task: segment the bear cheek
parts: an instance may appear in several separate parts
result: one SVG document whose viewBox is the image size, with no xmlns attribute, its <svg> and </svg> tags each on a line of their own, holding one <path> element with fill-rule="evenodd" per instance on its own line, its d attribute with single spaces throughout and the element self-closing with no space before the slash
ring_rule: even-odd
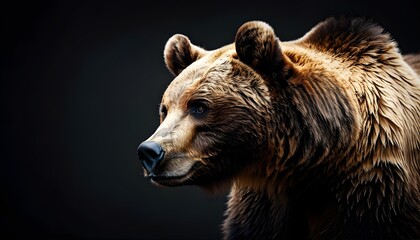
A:
<svg viewBox="0 0 420 240">
<path fill-rule="evenodd" d="M 204 163 L 208 169 L 215 168 L 213 172 L 225 172 L 238 171 L 251 160 L 254 159 L 256 154 L 258 155 L 258 152 L 263 150 L 258 148 L 262 146 L 257 143 L 256 136 L 251 132 L 245 132 L 249 129 L 243 129 L 239 123 L 237 127 L 235 121 L 231 121 L 230 126 L 224 125 L 228 128 L 221 127 L 209 132 L 199 132 L 194 140 L 193 147 L 203 158 Z M 240 153 L 236 149 L 241 149 Z"/>
</svg>

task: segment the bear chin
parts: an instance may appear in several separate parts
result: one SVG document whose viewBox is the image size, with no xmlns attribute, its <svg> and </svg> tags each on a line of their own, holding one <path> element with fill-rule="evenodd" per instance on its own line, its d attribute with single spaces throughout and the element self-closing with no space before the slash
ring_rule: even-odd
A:
<svg viewBox="0 0 420 240">
<path fill-rule="evenodd" d="M 181 175 L 159 174 L 160 175 L 148 174 L 146 177 L 150 180 L 152 184 L 162 187 L 194 186 L 197 186 L 202 189 L 212 194 L 215 194 L 228 191 L 232 185 L 232 177 L 227 177 L 230 175 L 221 173 L 217 174 L 211 172 L 203 163 L 199 162 L 195 162 L 192 166 L 189 171 Z"/>
<path fill-rule="evenodd" d="M 196 184 L 194 180 L 196 174 L 199 168 L 200 169 L 202 165 L 202 163 L 200 162 L 196 162 L 185 172 L 180 174 L 174 172 L 166 171 L 160 174 L 146 174 L 146 177 L 154 184 L 159 186 L 172 187 L 180 186 L 185 185 L 192 185 Z"/>
</svg>

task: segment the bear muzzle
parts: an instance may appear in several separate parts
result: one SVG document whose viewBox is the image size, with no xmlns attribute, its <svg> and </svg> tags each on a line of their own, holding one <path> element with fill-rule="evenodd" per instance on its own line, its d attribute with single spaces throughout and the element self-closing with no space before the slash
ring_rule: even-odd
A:
<svg viewBox="0 0 420 240">
<path fill-rule="evenodd" d="M 181 154 L 166 153 L 163 147 L 157 141 L 146 140 L 138 146 L 138 156 L 145 171 L 145 176 L 153 183 L 162 186 L 176 186 L 188 184 L 190 183 L 193 177 L 202 164 L 201 162 L 193 160 Z"/>
</svg>

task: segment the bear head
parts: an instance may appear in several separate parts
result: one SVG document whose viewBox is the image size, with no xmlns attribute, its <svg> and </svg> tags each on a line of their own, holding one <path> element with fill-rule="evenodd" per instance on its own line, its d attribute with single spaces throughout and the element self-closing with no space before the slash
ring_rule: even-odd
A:
<svg viewBox="0 0 420 240">
<path fill-rule="evenodd" d="M 300 70 L 299 61 L 308 61 L 292 54 L 285 54 L 282 50 L 281 44 L 270 25 L 260 21 L 252 21 L 244 24 L 237 31 L 234 43 L 213 51 L 209 51 L 192 44 L 186 36 L 177 34 L 169 39 L 164 49 L 164 60 L 170 72 L 176 76 L 163 95 L 160 107 L 160 125 L 153 135 L 139 146 L 138 150 L 144 169 L 146 177 L 156 184 L 166 186 L 197 185 L 211 190 L 230 185 L 232 179 L 245 174 L 250 182 L 257 180 L 249 176 L 263 175 L 268 176 L 274 172 L 282 172 L 287 175 L 285 169 L 302 165 L 309 165 L 304 160 L 314 155 L 325 156 L 330 150 L 324 142 L 347 144 L 351 129 L 350 107 L 345 95 L 332 95 L 331 99 L 310 98 L 318 90 L 313 88 L 297 96 L 292 89 L 300 88 L 314 77 L 312 72 Z M 331 108 L 325 107 L 326 101 L 332 101 Z M 334 138 L 321 136 L 327 131 L 326 136 L 337 136 Z M 302 103 L 302 97 L 311 103 Z M 316 76 L 321 79 L 329 76 Z"/>
</svg>

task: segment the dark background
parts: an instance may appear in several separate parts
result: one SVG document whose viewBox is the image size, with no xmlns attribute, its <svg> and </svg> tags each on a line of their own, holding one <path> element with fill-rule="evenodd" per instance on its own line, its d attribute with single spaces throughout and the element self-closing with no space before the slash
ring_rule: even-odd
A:
<svg viewBox="0 0 420 240">
<path fill-rule="evenodd" d="M 4 2 L 0 3 L 1 25 L 1 157 L 0 176 L 1 198 L 0 238 L 6 236 L 23 239 L 43 238 L 67 239 L 219 239 L 227 192 L 213 196 L 195 187 L 157 188 L 144 179 L 136 154 L 137 145 L 151 134 L 158 125 L 158 106 L 162 94 L 172 77 L 163 64 L 163 48 L 168 38 L 177 32 L 189 36 L 192 42 L 208 49 L 213 49 L 232 42 L 238 26 L 249 20 L 263 20 L 272 25 L 281 40 L 293 40 L 301 36 L 326 17 L 344 14 L 352 16 L 365 16 L 376 21 L 392 34 L 404 53 L 419 51 L 420 15 L 416 1 L 346 1 L 341 3 L 337 1 L 257 1 L 251 2 L 209 1 L 185 2 L 156 0 L 152 1 L 82 1 Z"/>
</svg>

